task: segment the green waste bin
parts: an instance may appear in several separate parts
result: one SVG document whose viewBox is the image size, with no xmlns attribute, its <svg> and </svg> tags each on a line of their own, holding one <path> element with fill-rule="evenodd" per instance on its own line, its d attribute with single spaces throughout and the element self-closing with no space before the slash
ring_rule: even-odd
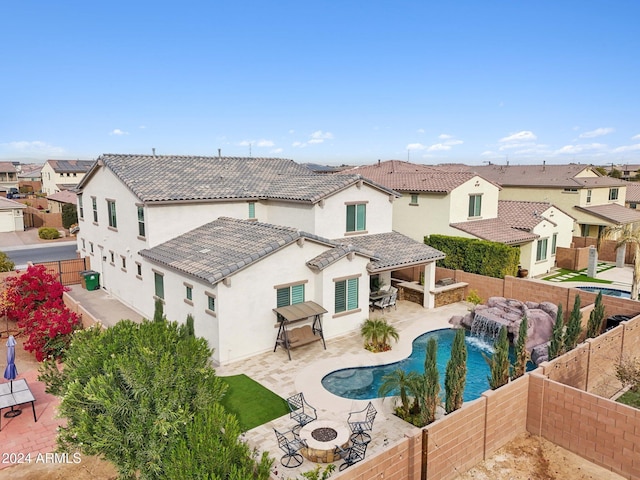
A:
<svg viewBox="0 0 640 480">
<path fill-rule="evenodd" d="M 81 272 L 84 280 L 84 284 L 87 290 L 97 290 L 100 288 L 99 279 L 99 272 L 90 270 Z"/>
</svg>

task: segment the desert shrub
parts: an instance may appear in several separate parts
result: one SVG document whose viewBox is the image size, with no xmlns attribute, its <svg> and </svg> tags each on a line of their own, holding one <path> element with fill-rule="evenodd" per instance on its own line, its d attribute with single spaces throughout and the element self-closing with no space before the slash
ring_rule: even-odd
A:
<svg viewBox="0 0 640 480">
<path fill-rule="evenodd" d="M 10 259 L 6 253 L 0 251 L 0 272 L 7 272 L 12 271 L 15 267 L 15 266 L 14 262 L 10 260 Z"/>
<path fill-rule="evenodd" d="M 56 228 L 48 227 L 40 227 L 38 230 L 38 234 L 39 238 L 44 239 L 55 239 L 60 238 L 60 234 L 59 232 Z"/>
</svg>

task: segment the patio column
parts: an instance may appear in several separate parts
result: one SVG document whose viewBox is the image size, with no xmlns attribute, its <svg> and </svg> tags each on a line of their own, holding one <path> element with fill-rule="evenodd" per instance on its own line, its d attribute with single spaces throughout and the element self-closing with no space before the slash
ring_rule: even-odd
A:
<svg viewBox="0 0 640 480">
<path fill-rule="evenodd" d="M 616 251 L 616 267 L 619 268 L 624 268 L 625 264 L 626 250 L 626 244 L 622 244 Z"/>
<path fill-rule="evenodd" d="M 432 292 L 435 287 L 435 279 L 436 265 L 434 261 L 424 265 L 424 291 L 423 308 L 435 308 L 435 296 Z"/>
</svg>

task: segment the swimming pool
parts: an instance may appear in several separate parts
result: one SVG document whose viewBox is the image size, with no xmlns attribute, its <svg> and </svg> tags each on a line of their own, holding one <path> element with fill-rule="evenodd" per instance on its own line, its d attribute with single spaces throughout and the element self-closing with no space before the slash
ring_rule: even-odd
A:
<svg viewBox="0 0 640 480">
<path fill-rule="evenodd" d="M 581 290 L 596 293 L 599 291 L 601 291 L 603 295 L 615 296 L 623 298 L 630 298 L 630 292 L 625 291 L 616 289 L 600 287 L 590 286 L 579 286 L 578 289 Z"/>
<path fill-rule="evenodd" d="M 407 372 L 414 371 L 422 374 L 424 370 L 425 353 L 427 343 L 430 338 L 435 338 L 438 344 L 437 359 L 437 365 L 440 376 L 441 394 L 444 394 L 444 374 L 450 355 L 455 329 L 442 329 L 423 334 L 414 340 L 412 353 L 409 357 L 401 361 L 381 366 L 359 367 L 342 369 L 330 373 L 322 379 L 322 385 L 330 392 L 343 398 L 363 400 L 378 398 L 378 389 L 382 382 L 382 377 L 400 368 Z M 491 356 L 493 352 L 493 341 L 474 336 L 468 330 L 466 334 L 467 358 L 467 377 L 464 395 L 464 401 L 474 400 L 489 388 L 488 378 L 490 370 L 482 354 Z M 398 395 L 395 391 L 389 395 Z"/>
</svg>

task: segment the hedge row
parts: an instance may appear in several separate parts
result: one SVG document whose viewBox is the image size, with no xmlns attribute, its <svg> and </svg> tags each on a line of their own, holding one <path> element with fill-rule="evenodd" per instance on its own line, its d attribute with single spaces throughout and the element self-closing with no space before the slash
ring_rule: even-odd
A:
<svg viewBox="0 0 640 480">
<path fill-rule="evenodd" d="M 519 246 L 510 246 L 500 243 L 482 240 L 433 234 L 424 238 L 424 243 L 445 253 L 447 257 L 436 264 L 440 267 L 498 278 L 503 278 L 507 275 L 517 276 L 520 253 Z"/>
</svg>

